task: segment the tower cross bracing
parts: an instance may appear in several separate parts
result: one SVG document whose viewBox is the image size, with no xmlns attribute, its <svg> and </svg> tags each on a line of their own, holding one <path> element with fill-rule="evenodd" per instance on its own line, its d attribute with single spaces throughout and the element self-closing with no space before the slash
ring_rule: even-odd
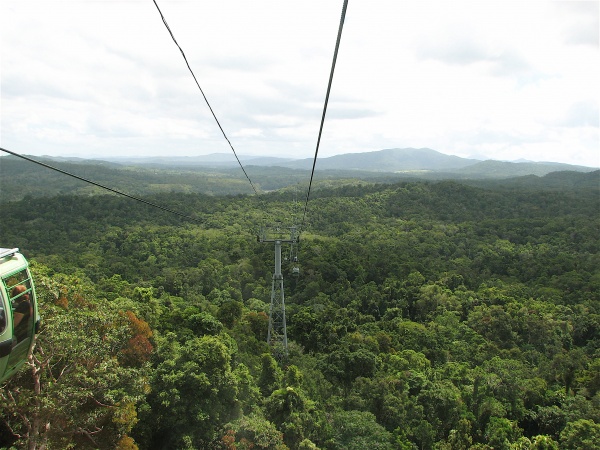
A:
<svg viewBox="0 0 600 450">
<path fill-rule="evenodd" d="M 282 244 L 296 244 L 298 240 L 298 232 L 296 226 L 288 227 L 284 227 L 280 225 L 263 226 L 258 236 L 259 242 L 268 243 L 273 243 L 275 252 L 274 265 L 274 271 L 272 279 L 271 301 L 270 303 L 267 342 L 276 356 L 281 357 L 286 357 L 288 353 L 287 333 L 285 307 L 284 281 L 281 266 Z"/>
</svg>

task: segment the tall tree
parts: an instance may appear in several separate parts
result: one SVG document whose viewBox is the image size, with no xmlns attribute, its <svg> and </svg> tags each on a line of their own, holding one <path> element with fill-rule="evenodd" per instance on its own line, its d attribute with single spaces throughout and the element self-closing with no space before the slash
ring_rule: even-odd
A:
<svg viewBox="0 0 600 450">
<path fill-rule="evenodd" d="M 131 311 L 120 311 L 116 306 L 97 297 L 83 279 L 55 274 L 52 279 L 42 274 L 46 269 L 35 270 L 39 305 L 44 317 L 44 324 L 24 369 L 0 391 L 0 405 L 2 412 L 0 418 L 12 432 L 18 444 L 30 449 L 63 448 L 76 445 L 80 448 L 112 448 L 129 433 L 137 421 L 136 407 L 144 398 L 148 390 L 149 365 L 147 361 L 152 350 L 149 327 Z"/>
</svg>

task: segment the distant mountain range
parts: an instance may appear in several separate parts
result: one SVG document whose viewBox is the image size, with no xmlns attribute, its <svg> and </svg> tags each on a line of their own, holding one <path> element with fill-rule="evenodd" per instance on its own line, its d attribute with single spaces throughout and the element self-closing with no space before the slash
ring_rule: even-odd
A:
<svg viewBox="0 0 600 450">
<path fill-rule="evenodd" d="M 347 154 L 318 159 L 318 168 L 324 170 L 365 170 L 383 172 L 432 171 L 444 171 L 450 169 L 460 169 L 480 162 L 479 160 L 462 158 L 457 156 L 448 155 L 426 148 L 417 149 L 411 148 L 403 149 L 389 149 L 371 152 Z M 306 159 L 289 162 L 285 164 L 286 167 L 299 168 L 311 167 L 313 159 Z"/>
<path fill-rule="evenodd" d="M 316 168 L 320 171 L 363 171 L 385 173 L 393 173 L 438 178 L 443 175 L 453 178 L 467 179 L 472 178 L 504 178 L 529 175 L 541 176 L 558 171 L 567 171 L 590 172 L 598 168 L 550 162 L 511 162 L 491 160 L 484 161 L 444 154 L 428 148 L 395 148 L 377 151 L 336 155 L 331 157 L 318 158 Z M 107 158 L 112 162 L 128 165 L 159 167 L 184 168 L 202 167 L 225 168 L 239 166 L 233 154 L 217 153 L 213 154 L 191 157 Z M 239 158 L 244 166 L 279 167 L 291 169 L 311 170 L 313 162 L 313 158 L 297 159 L 240 155 Z"/>
<path fill-rule="evenodd" d="M 19 200 L 25 196 L 88 195 L 101 192 L 101 186 L 110 186 L 120 191 L 140 195 L 150 195 L 168 192 L 201 193 L 211 195 L 232 195 L 253 193 L 252 188 L 246 177 L 250 177 L 261 192 L 274 191 L 307 184 L 311 174 L 313 159 L 290 160 L 282 158 L 241 156 L 244 174 L 232 154 L 213 154 L 199 157 L 116 158 L 105 160 L 64 157 L 31 157 L 38 165 L 12 155 L 0 157 L 0 203 Z M 390 149 L 374 152 L 341 155 L 318 159 L 314 179 L 316 189 L 360 183 L 396 183 L 402 181 L 428 181 L 453 180 L 478 187 L 518 188 L 550 190 L 579 189 L 600 190 L 600 169 L 555 163 L 485 161 L 450 156 L 428 149 Z M 92 180 L 97 187 L 91 187 L 85 180 Z"/>
</svg>

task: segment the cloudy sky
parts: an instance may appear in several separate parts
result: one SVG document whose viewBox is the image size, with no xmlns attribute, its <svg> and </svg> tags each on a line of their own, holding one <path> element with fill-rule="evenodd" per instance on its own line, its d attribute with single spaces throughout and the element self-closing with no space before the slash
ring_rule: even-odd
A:
<svg viewBox="0 0 600 450">
<path fill-rule="evenodd" d="M 600 91 L 599 1 L 483 1 L 349 0 L 319 156 L 407 147 L 428 147 L 447 154 L 506 160 L 554 161 L 600 167 L 599 107 Z M 152 0 L 0 1 L 1 146 L 17 153 L 92 157 L 162 155 L 195 155 L 216 153 L 232 153 L 162 20 Z M 314 155 L 343 0 L 305 0 L 298 2 L 275 0 L 218 0 L 210 1 L 156 0 L 224 130 L 239 155 L 263 155 L 303 158 Z"/>
</svg>

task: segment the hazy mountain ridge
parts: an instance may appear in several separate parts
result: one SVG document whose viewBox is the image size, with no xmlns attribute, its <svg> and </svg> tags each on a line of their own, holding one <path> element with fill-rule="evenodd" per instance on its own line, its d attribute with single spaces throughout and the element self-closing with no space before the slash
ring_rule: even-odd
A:
<svg viewBox="0 0 600 450">
<path fill-rule="evenodd" d="M 589 167 L 550 162 L 511 162 L 491 160 L 476 162 L 475 164 L 462 168 L 456 172 L 466 175 L 478 175 L 485 174 L 491 178 L 504 178 L 530 175 L 543 176 L 555 172 L 565 171 L 586 172 L 595 170 Z"/>
<path fill-rule="evenodd" d="M 213 153 L 213 154 L 193 156 L 155 157 L 116 157 L 107 158 L 108 161 L 122 165 L 139 165 L 155 167 L 223 167 L 233 167 L 240 166 L 233 153 Z M 239 155 L 240 162 L 245 165 L 271 166 L 276 165 L 282 165 L 294 160 L 290 158 L 284 158 L 261 156 Z"/>
<path fill-rule="evenodd" d="M 501 187 L 511 189 L 532 189 L 555 190 L 586 189 L 600 190 L 600 170 L 596 170 L 589 172 L 565 171 L 552 172 L 542 176 L 534 175 L 530 175 L 508 178 L 459 180 L 461 183 L 475 186 L 491 188 Z"/>
<path fill-rule="evenodd" d="M 479 160 L 463 158 L 456 156 L 444 154 L 428 148 L 416 149 L 412 148 L 400 149 L 396 148 L 371 152 L 344 154 L 318 159 L 317 163 L 319 168 L 325 170 L 331 169 L 354 170 L 366 170 L 384 172 L 421 171 L 436 171 L 463 168 L 479 162 Z M 307 163 L 312 165 L 312 159 L 296 161 L 285 164 L 286 167 L 306 168 Z"/>
<path fill-rule="evenodd" d="M 447 174 L 451 178 L 453 174 L 459 178 L 504 178 L 528 175 L 542 176 L 555 171 L 570 171 L 589 172 L 597 168 L 551 162 L 534 162 L 530 161 L 514 162 L 475 159 L 449 155 L 427 148 L 395 148 L 369 152 L 353 153 L 317 158 L 316 170 L 350 170 L 391 173 L 431 172 Z M 216 154 L 187 157 L 109 158 L 108 161 L 124 164 L 158 167 L 192 167 L 196 166 L 211 167 L 234 167 L 239 165 L 234 155 L 225 153 L 214 153 Z M 240 155 L 239 159 L 244 166 L 285 167 L 283 168 L 311 170 L 314 158 L 297 159 Z"/>
<path fill-rule="evenodd" d="M 93 195 L 105 192 L 101 188 L 85 183 L 79 177 L 134 195 L 150 195 L 175 192 L 221 195 L 252 194 L 252 188 L 232 154 L 214 154 L 199 157 L 151 158 L 102 160 L 67 157 L 32 157 L 32 159 L 75 175 L 70 177 L 37 164 L 12 156 L 0 157 L 0 202 L 14 201 L 29 196 L 36 197 L 66 194 L 81 195 Z M 391 149 L 378 152 L 340 155 L 316 160 L 315 189 L 361 183 L 394 183 L 402 181 L 428 181 L 455 180 L 462 183 L 492 188 L 502 187 L 508 189 L 522 187 L 536 190 L 585 189 L 600 190 L 600 171 L 593 168 L 554 163 L 481 161 L 445 155 L 429 149 Z M 290 161 L 282 158 L 240 156 L 246 172 L 260 192 L 265 192 L 307 185 L 312 165 L 312 159 Z M 234 159 L 235 163 L 227 163 L 226 158 Z M 382 166 L 388 170 L 375 169 Z M 296 167 L 305 164 L 305 169 Z"/>
</svg>

